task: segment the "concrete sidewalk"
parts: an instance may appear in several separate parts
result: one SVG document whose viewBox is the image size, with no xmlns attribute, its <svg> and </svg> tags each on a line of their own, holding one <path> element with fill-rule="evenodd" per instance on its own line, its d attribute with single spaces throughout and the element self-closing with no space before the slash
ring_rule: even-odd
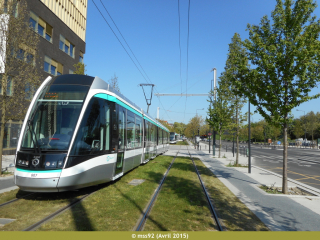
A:
<svg viewBox="0 0 320 240">
<path fill-rule="evenodd" d="M 269 194 L 260 189 L 258 186 L 263 185 L 272 186 L 282 186 L 282 176 L 252 165 L 251 174 L 248 173 L 248 168 L 244 168 L 226 167 L 229 163 L 235 162 L 235 158 L 231 152 L 221 152 L 221 158 L 211 156 L 213 151 L 209 154 L 207 145 L 206 149 L 204 143 L 200 143 L 202 151 L 193 149 L 195 148 L 191 145 L 187 147 L 183 146 L 170 146 L 170 150 L 164 155 L 171 155 L 175 156 L 179 149 L 179 155 L 184 156 L 188 155 L 188 151 L 194 157 L 199 158 L 220 180 L 227 187 L 258 217 L 262 220 L 271 231 L 320 231 L 320 190 L 290 179 L 288 183 L 289 187 L 298 187 L 307 191 L 315 195 L 315 196 L 282 195 Z M 246 165 L 248 162 L 248 158 L 241 155 L 238 163 Z M 216 148 L 216 156 L 219 155 Z"/>
<path fill-rule="evenodd" d="M 10 172 L 14 172 L 15 169 L 14 164 L 14 159 L 15 155 L 2 155 L 2 168 L 4 169 L 8 168 L 6 169 Z"/>
</svg>

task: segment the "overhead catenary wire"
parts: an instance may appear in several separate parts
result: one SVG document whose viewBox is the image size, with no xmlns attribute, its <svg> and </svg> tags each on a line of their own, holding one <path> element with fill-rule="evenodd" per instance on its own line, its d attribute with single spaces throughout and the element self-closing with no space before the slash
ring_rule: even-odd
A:
<svg viewBox="0 0 320 240">
<path fill-rule="evenodd" d="M 146 73 L 144 69 L 133 52 L 126 40 L 122 34 L 120 30 L 117 26 L 115 22 L 107 9 L 103 3 L 102 0 L 100 0 L 100 1 L 103 6 L 105 10 L 108 14 L 110 18 L 120 34 L 122 38 L 126 44 L 132 54 L 139 65 L 147 78 L 148 79 L 150 80 L 150 84 L 151 82 L 151 81 L 147 74 Z"/>
<path fill-rule="evenodd" d="M 189 59 L 188 61 L 189 57 L 189 42 L 190 26 L 190 0 L 189 0 L 188 7 L 188 26 L 187 43 L 187 62 L 186 79 L 186 95 L 188 92 L 188 73 Z M 185 104 L 185 108 L 184 112 L 186 111 L 187 99 L 187 95 L 186 97 Z M 184 116 L 183 121 L 184 123 L 185 117 L 185 113 Z"/>
<path fill-rule="evenodd" d="M 181 94 L 182 92 L 182 75 L 181 60 L 181 34 L 180 19 L 180 0 L 178 0 L 178 11 L 179 27 L 179 43 L 180 59 L 180 74 L 181 90 Z"/>
<path fill-rule="evenodd" d="M 148 81 L 142 73 L 140 69 L 138 67 L 134 60 L 133 60 L 131 56 L 128 52 L 127 50 L 122 43 L 110 25 L 98 7 L 94 1 L 95 0 L 92 0 L 92 1 L 96 7 L 100 14 L 103 18 L 109 27 L 111 31 L 112 31 L 114 35 L 117 39 L 120 44 L 127 54 L 138 70 L 145 80 Z"/>
<path fill-rule="evenodd" d="M 152 82 L 148 76 L 145 72 L 143 68 L 140 63 L 135 56 L 135 55 L 124 38 L 120 31 L 116 25 L 114 21 L 111 17 L 107 10 L 106 10 L 116 27 L 126 43 L 132 54 L 140 66 L 142 70 L 141 72 L 140 68 L 139 68 L 136 63 L 131 56 L 121 41 L 102 13 L 99 8 L 96 4 L 94 0 L 92 0 L 93 3 L 108 26 L 114 35 L 117 39 L 120 44 L 136 67 L 142 76 L 148 83 L 152 84 Z M 159 100 L 159 101 L 163 109 L 165 110 L 165 109 L 160 99 Z M 155 87 L 155 91 L 159 93 L 156 86 Z M 168 117 L 170 118 L 170 117 L 167 112 L 168 111 L 165 111 Z M 142 72 L 142 71 L 146 74 L 144 75 Z M 104 7 L 106 9 L 104 5 L 102 4 Z"/>
</svg>

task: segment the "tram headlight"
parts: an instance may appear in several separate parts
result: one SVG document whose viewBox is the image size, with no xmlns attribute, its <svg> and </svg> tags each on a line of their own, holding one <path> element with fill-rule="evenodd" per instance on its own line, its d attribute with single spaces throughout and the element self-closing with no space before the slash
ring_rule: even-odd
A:
<svg viewBox="0 0 320 240">
<path fill-rule="evenodd" d="M 17 161 L 17 165 L 24 166 L 26 167 L 29 166 L 29 160 L 21 160 L 21 159 Z"/>
</svg>

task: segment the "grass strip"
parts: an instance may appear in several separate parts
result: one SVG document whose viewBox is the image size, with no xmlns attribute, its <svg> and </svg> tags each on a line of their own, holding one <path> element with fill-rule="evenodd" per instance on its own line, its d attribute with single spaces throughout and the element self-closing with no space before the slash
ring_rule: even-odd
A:
<svg viewBox="0 0 320 240">
<path fill-rule="evenodd" d="M 175 145 L 189 145 L 187 141 L 177 141 Z"/>
<path fill-rule="evenodd" d="M 2 227 L 0 231 L 20 231 L 32 225 L 58 210 L 63 207 L 67 205 L 75 199 L 80 197 L 89 192 L 93 192 L 93 188 L 87 188 L 80 191 L 74 192 L 76 191 L 61 193 L 39 193 L 29 196 L 25 196 L 16 202 L 0 208 L 0 218 L 5 218 L 16 219 L 16 220 Z"/>
<path fill-rule="evenodd" d="M 231 162 L 227 165 L 225 166 L 230 167 L 241 167 L 248 168 L 248 165 L 241 164 L 231 163 Z"/>
<path fill-rule="evenodd" d="M 204 194 L 194 167 L 190 158 L 178 157 L 175 161 L 164 183 L 157 199 L 144 227 L 144 231 L 216 231 L 216 226 L 212 217 Z"/>
<path fill-rule="evenodd" d="M 212 202 L 222 222 L 228 231 L 270 231 L 259 218 L 247 208 L 247 206 L 240 201 L 210 170 L 198 159 L 194 159 L 196 165 L 201 175 L 201 177 L 212 200 Z"/>
<path fill-rule="evenodd" d="M 9 201 L 14 199 L 16 198 L 20 198 L 26 195 L 30 194 L 30 192 L 25 192 L 18 189 L 14 189 L 16 190 L 13 190 L 6 192 L 0 194 L 0 204 L 2 204 Z"/>
<path fill-rule="evenodd" d="M 37 231 L 132 231 L 147 204 L 173 159 L 173 156 L 159 156 L 153 160 L 149 161 L 146 165 L 142 165 L 126 174 L 122 178 L 115 182 L 111 183 L 106 187 L 60 215 L 49 222 L 42 225 Z M 142 184 L 135 186 L 128 184 L 135 179 L 141 179 L 145 180 Z"/>
</svg>

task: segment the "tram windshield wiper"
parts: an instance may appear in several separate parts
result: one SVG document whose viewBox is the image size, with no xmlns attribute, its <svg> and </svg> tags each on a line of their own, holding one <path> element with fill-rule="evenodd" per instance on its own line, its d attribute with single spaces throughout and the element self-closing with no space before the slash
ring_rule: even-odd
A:
<svg viewBox="0 0 320 240">
<path fill-rule="evenodd" d="M 36 135 L 36 134 L 33 129 L 32 122 L 32 120 L 28 120 L 27 122 L 28 126 L 28 130 L 30 131 L 33 136 L 31 137 L 36 149 L 38 150 L 38 154 L 41 154 L 41 150 L 39 145 L 38 142 Z"/>
</svg>

